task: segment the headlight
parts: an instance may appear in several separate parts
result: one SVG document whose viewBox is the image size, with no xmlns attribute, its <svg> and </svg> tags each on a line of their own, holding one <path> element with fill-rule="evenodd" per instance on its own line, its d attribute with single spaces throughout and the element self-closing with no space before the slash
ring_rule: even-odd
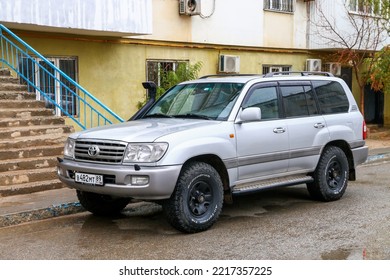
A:
<svg viewBox="0 0 390 280">
<path fill-rule="evenodd" d="M 165 153 L 168 147 L 168 143 L 145 143 L 141 144 L 128 144 L 124 156 L 124 162 L 146 163 L 155 162 L 161 159 Z"/>
<path fill-rule="evenodd" d="M 69 138 L 68 138 L 65 143 L 64 152 L 64 157 L 70 158 L 74 158 L 75 144 L 75 139 Z"/>
</svg>

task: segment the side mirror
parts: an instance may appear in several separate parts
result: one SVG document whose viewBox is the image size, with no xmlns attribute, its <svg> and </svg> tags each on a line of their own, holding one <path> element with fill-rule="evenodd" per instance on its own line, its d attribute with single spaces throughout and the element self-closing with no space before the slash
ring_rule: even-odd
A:
<svg viewBox="0 0 390 280">
<path fill-rule="evenodd" d="M 251 107 L 243 109 L 239 115 L 238 121 L 237 123 L 251 122 L 256 121 L 260 121 L 261 119 L 261 109 L 258 107 Z"/>
</svg>

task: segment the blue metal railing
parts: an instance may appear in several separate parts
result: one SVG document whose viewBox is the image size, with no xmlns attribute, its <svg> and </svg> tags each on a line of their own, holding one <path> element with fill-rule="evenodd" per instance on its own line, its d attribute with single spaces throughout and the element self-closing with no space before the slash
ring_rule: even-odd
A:
<svg viewBox="0 0 390 280">
<path fill-rule="evenodd" d="M 28 86 L 28 90 L 40 95 L 46 102 L 47 106 L 59 111 L 64 116 L 71 118 L 81 129 L 85 129 L 102 125 L 110 124 L 125 121 L 112 111 L 51 62 L 36 51 L 8 29 L 4 25 L 0 24 L 0 67 L 5 65 L 15 71 L 23 82 Z"/>
</svg>

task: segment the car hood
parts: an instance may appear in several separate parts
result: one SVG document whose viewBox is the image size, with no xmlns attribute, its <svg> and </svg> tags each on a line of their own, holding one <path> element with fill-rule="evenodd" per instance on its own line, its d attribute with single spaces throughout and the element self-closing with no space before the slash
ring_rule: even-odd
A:
<svg viewBox="0 0 390 280">
<path fill-rule="evenodd" d="M 83 139 L 91 139 L 112 140 L 130 142 L 154 142 L 159 138 L 169 134 L 177 133 L 183 131 L 198 128 L 204 126 L 208 126 L 219 123 L 219 121 L 184 119 L 145 119 L 141 120 L 131 121 L 119 124 L 98 127 L 75 133 L 71 135 L 72 138 Z"/>
</svg>

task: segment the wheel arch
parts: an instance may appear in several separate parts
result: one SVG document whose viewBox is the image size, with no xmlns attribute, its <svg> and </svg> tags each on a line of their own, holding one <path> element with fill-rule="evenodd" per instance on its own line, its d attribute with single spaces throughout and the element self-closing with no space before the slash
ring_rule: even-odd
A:
<svg viewBox="0 0 390 280">
<path fill-rule="evenodd" d="M 205 154 L 203 155 L 199 155 L 194 157 L 187 160 L 183 165 L 184 166 L 189 163 L 194 161 L 203 162 L 209 164 L 217 171 L 220 176 L 223 185 L 224 191 L 228 191 L 230 188 L 230 183 L 228 174 L 227 169 L 221 158 L 214 154 Z"/>
<path fill-rule="evenodd" d="M 327 147 L 332 146 L 334 146 L 340 148 L 345 154 L 348 160 L 349 170 L 349 178 L 347 178 L 351 181 L 355 181 L 356 179 L 356 173 L 354 164 L 354 160 L 352 151 L 350 146 L 346 141 L 342 140 L 334 140 L 336 141 L 329 142 L 323 149 L 324 151 Z"/>
</svg>

